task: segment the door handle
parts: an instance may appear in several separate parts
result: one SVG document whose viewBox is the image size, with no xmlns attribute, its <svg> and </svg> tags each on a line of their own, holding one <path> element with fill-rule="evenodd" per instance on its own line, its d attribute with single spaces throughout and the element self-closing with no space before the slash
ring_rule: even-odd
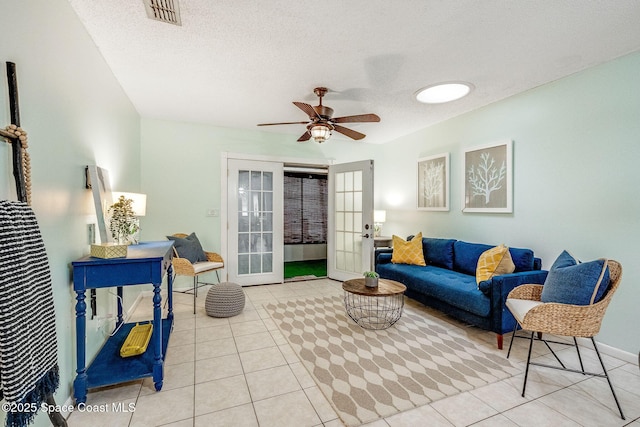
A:
<svg viewBox="0 0 640 427">
<path fill-rule="evenodd" d="M 369 230 L 370 226 L 369 224 L 365 224 L 364 227 L 365 230 Z M 362 237 L 367 238 L 371 237 L 370 236 L 367 232 L 366 234 L 363 234 Z"/>
</svg>

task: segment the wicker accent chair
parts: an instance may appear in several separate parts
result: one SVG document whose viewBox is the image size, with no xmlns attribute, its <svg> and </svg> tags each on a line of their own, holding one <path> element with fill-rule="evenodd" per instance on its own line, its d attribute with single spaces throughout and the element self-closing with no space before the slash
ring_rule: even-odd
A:
<svg viewBox="0 0 640 427">
<path fill-rule="evenodd" d="M 530 284 L 518 286 L 509 293 L 506 301 L 506 305 L 512 313 L 517 321 L 507 355 L 508 359 L 515 338 L 526 338 L 530 340 L 522 394 L 524 398 L 530 364 L 539 366 L 606 378 L 623 421 L 625 417 L 595 341 L 594 336 L 598 333 L 607 308 L 620 283 L 622 272 L 621 264 L 613 260 L 607 260 L 610 277 L 610 281 L 608 289 L 601 300 L 590 305 L 575 305 L 556 303 L 544 303 L 540 301 L 543 285 Z M 595 373 L 585 372 L 576 337 L 590 338 L 604 373 Z M 571 369 L 567 368 L 548 343 L 575 346 L 580 364 L 580 370 Z M 534 341 L 542 341 L 551 352 L 560 366 L 531 362 L 531 356 Z M 543 334 L 548 334 L 573 338 L 573 344 L 565 342 L 554 341 L 543 339 Z M 518 326 L 532 333 L 528 336 L 516 336 Z"/>
<path fill-rule="evenodd" d="M 192 263 L 186 258 L 180 258 L 174 246 L 174 255 L 172 263 L 175 276 L 184 276 L 193 277 L 193 287 L 192 291 L 194 296 L 194 315 L 196 312 L 196 301 L 198 288 L 205 285 L 209 285 L 209 283 L 200 282 L 198 278 L 199 275 L 215 271 L 219 283 L 220 279 L 218 270 L 224 268 L 224 260 L 218 253 L 204 251 L 207 258 L 207 261 Z M 189 235 L 182 233 L 177 233 L 172 236 L 180 238 L 185 238 Z"/>
</svg>

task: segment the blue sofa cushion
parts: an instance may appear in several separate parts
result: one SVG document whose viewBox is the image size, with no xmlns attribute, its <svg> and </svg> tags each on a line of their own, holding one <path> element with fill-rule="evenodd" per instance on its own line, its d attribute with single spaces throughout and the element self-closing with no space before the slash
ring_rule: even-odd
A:
<svg viewBox="0 0 640 427">
<path fill-rule="evenodd" d="M 394 264 L 378 264 L 377 271 L 382 277 L 397 281 L 404 284 L 413 291 L 442 301 L 461 309 L 482 317 L 489 316 L 491 309 L 490 299 L 479 290 L 475 281 L 475 276 L 471 276 L 450 270 L 433 266 L 422 266 Z"/>
<path fill-rule="evenodd" d="M 478 260 L 482 253 L 494 247 L 489 245 L 459 241 L 455 241 L 454 245 L 454 262 L 453 269 L 466 274 L 475 276 Z M 529 249 L 513 248 L 510 247 L 509 249 L 515 268 L 515 272 L 528 271 L 533 270 L 534 264 L 534 256 L 533 251 Z"/>
<path fill-rule="evenodd" d="M 600 300 L 608 287 L 610 280 L 607 260 L 602 259 L 581 263 L 566 251 L 563 251 L 552 265 L 544 284 L 541 296 L 541 302 L 552 302 L 577 305 L 589 305 Z"/>
<path fill-rule="evenodd" d="M 425 260 L 428 265 L 432 265 L 452 270 L 454 262 L 454 246 L 455 239 L 424 238 L 422 239 L 423 251 L 425 255 Z"/>
</svg>

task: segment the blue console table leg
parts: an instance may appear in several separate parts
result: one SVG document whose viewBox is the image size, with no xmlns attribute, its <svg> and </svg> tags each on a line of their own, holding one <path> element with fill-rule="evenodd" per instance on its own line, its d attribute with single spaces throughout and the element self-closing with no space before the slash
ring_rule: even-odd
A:
<svg viewBox="0 0 640 427">
<path fill-rule="evenodd" d="M 87 387 L 86 360 L 86 313 L 85 290 L 80 291 L 77 291 L 76 316 L 77 360 L 77 375 L 74 381 L 74 396 L 77 404 L 82 403 L 86 403 Z"/>
<path fill-rule="evenodd" d="M 160 291 L 161 283 L 154 283 L 154 294 L 153 298 L 154 316 L 153 314 L 154 322 L 152 337 L 154 352 L 153 378 L 156 391 L 160 391 L 163 384 L 163 367 L 162 344 L 162 338 L 163 334 L 162 327 L 161 296 Z"/>
</svg>

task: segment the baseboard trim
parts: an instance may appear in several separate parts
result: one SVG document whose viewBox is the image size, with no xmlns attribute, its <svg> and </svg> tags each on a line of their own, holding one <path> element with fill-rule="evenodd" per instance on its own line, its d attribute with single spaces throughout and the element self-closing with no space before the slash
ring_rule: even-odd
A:
<svg viewBox="0 0 640 427">
<path fill-rule="evenodd" d="M 607 355 L 618 359 L 628 363 L 639 364 L 638 355 L 604 344 L 596 340 L 600 352 Z M 591 340 L 586 338 L 578 338 L 578 342 L 582 345 L 586 347 L 592 347 Z"/>
</svg>

